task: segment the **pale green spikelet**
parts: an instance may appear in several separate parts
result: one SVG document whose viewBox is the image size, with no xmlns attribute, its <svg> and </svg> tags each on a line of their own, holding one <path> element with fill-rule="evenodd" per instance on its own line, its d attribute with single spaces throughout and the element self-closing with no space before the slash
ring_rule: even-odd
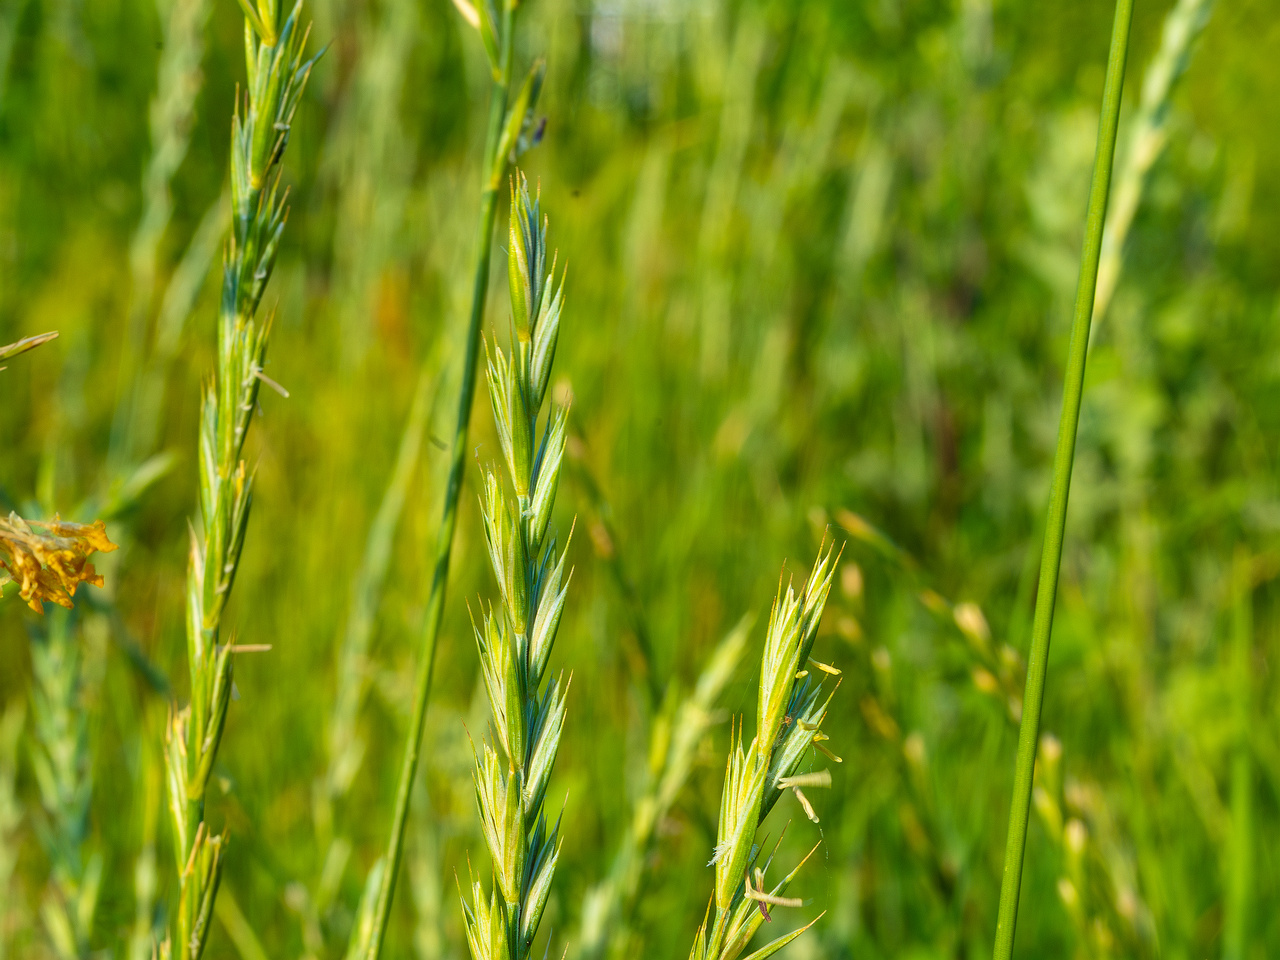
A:
<svg viewBox="0 0 1280 960">
<path fill-rule="evenodd" d="M 485 470 L 480 500 L 489 559 L 501 593 L 501 606 L 483 610 L 473 626 L 498 749 L 486 742 L 476 759 L 475 784 L 483 834 L 493 863 L 495 889 L 487 902 L 480 882 L 474 882 L 470 905 L 463 899 L 468 942 L 475 960 L 522 960 L 528 955 L 548 899 L 560 850 L 559 823 L 548 830 L 544 802 L 566 715 L 567 685 L 560 676 L 543 683 L 563 610 L 570 577 L 565 570 L 566 557 L 547 533 L 565 447 L 567 410 L 556 408 L 540 418 L 542 399 L 558 332 L 560 293 L 553 311 L 542 308 L 542 294 L 551 288 L 546 249 L 546 225 L 522 175 L 512 184 L 509 265 L 513 331 L 508 353 L 496 345 L 486 350 L 491 403 L 507 470 L 505 481 L 493 470 Z M 540 346 L 545 367 L 535 367 L 534 359 Z M 541 418 L 543 439 L 534 451 Z M 507 483 L 515 490 L 515 501 L 508 500 Z"/>
<path fill-rule="evenodd" d="M 625 954 L 630 932 L 630 918 L 640 894 L 644 870 L 648 867 L 658 825 L 665 820 L 692 772 L 696 750 L 715 720 L 714 706 L 742 658 L 752 618 L 744 616 L 721 640 L 703 668 L 693 692 L 683 699 L 669 698 L 669 704 L 651 725 L 651 767 L 648 787 L 633 805 L 634 813 L 606 879 L 591 890 L 584 900 L 582 929 L 577 956 L 584 959 L 602 956 L 607 950 L 611 956 Z"/>
<path fill-rule="evenodd" d="M 718 824 L 717 843 L 709 864 L 715 867 L 715 891 L 706 918 L 697 933 L 690 956 L 696 960 L 737 960 L 773 907 L 799 907 L 804 901 L 782 896 L 804 861 L 770 890 L 763 883 L 774 854 L 759 864 L 761 850 L 754 839 L 759 826 L 785 790 L 791 789 L 810 820 L 818 819 L 800 786 L 829 786 L 831 777 L 825 771 L 801 776 L 796 775 L 809 750 L 825 737 L 820 728 L 834 691 L 824 697 L 821 676 L 839 671 L 825 664 L 815 675 L 805 669 L 825 607 L 839 555 L 824 542 L 802 593 L 797 596 L 790 585 L 780 589 L 773 605 L 762 655 L 756 737 L 744 749 L 742 729 L 736 729 L 727 763 Z M 802 933 L 807 926 L 775 940 L 751 955 L 751 959 L 771 956 Z"/>
<path fill-rule="evenodd" d="M 237 571 L 252 502 L 253 479 L 241 458 L 261 383 L 271 322 L 255 316 L 273 267 L 287 212 L 285 193 L 279 188 L 280 164 L 290 131 L 290 123 L 315 60 L 303 60 L 307 31 L 301 24 L 301 0 L 283 20 L 276 0 L 261 0 L 255 8 L 243 0 L 248 84 L 233 116 L 231 158 L 232 233 L 226 248 L 217 342 L 217 370 L 205 387 L 201 407 L 198 474 L 201 530 L 191 532 L 187 586 L 187 639 L 191 692 L 191 704 L 171 714 L 165 751 L 179 898 L 166 951 L 185 960 L 200 960 L 208 934 L 228 838 L 212 833 L 204 819 L 206 793 L 231 701 L 234 643 L 221 640 L 221 620 Z"/>
</svg>

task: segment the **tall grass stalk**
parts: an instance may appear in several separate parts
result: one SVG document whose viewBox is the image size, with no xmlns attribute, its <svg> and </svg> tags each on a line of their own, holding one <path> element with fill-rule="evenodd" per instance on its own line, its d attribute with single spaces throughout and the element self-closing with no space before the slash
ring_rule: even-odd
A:
<svg viewBox="0 0 1280 960">
<path fill-rule="evenodd" d="M 202 86 L 203 35 L 210 8 L 209 0 L 173 0 L 165 11 L 164 38 L 157 71 L 157 88 L 150 105 L 151 154 L 143 172 L 143 210 L 129 247 L 131 285 L 127 327 L 121 351 L 117 407 L 112 432 L 108 471 L 119 472 L 136 457 L 133 445 L 139 373 L 145 361 L 148 330 L 155 298 L 160 243 L 170 223 L 173 208 L 170 184 L 186 156 L 192 133 L 195 103 Z"/>
<path fill-rule="evenodd" d="M 1254 564 L 1245 549 L 1239 548 L 1233 565 L 1231 635 L 1229 673 L 1234 728 L 1230 772 L 1230 805 L 1223 919 L 1223 960 L 1244 960 L 1248 954 L 1255 840 L 1253 833 L 1253 772 L 1251 738 L 1253 703 L 1253 669 L 1252 665 Z"/>
<path fill-rule="evenodd" d="M 1105 794 L 1096 785 L 1065 775 L 1064 748 L 1052 733 L 1041 736 L 1034 778 L 1033 803 L 1047 837 L 1058 854 L 1060 865 L 1056 887 L 1060 903 L 1074 926 L 1080 950 L 1092 955 L 1146 956 L 1154 954 L 1156 935 L 1149 909 L 1139 893 L 1132 857 L 1126 851 L 1129 839 L 1116 825 Z"/>
<path fill-rule="evenodd" d="M 27 0 L 0 0 L 0 108 L 3 108 L 11 60 L 19 25 Z"/>
<path fill-rule="evenodd" d="M 743 617 L 718 644 L 699 677 L 693 692 L 681 700 L 672 700 L 670 706 L 652 720 L 650 728 L 648 781 L 641 795 L 634 801 L 630 820 L 606 878 L 587 893 L 583 905 L 582 929 L 576 955 L 581 959 L 628 955 L 632 919 L 658 832 L 692 773 L 697 748 L 715 721 L 715 706 L 740 663 L 752 622 L 750 617 Z"/>
<path fill-rule="evenodd" d="M 40 911 L 51 946 L 59 957 L 70 960 L 88 955 L 104 868 L 103 854 L 90 835 L 89 815 L 92 792 L 93 747 L 90 722 L 105 663 L 104 634 L 95 630 L 93 644 L 80 636 L 73 611 L 57 608 L 32 630 L 33 712 L 36 736 L 31 755 L 46 823 L 42 835 L 51 866 L 50 883 Z"/>
<path fill-rule="evenodd" d="M 151 352 L 138 375 L 133 406 L 133 423 L 128 443 L 134 454 L 149 455 L 156 449 L 163 411 L 163 403 L 167 376 L 180 347 L 183 333 L 222 240 L 230 224 L 230 194 L 225 190 L 207 208 L 166 286 L 158 312 Z"/>
<path fill-rule="evenodd" d="M 98 727 L 91 712 L 101 698 L 99 686 L 105 665 L 101 639 L 113 620 L 98 610 L 80 608 L 73 616 L 56 612 L 36 635 L 32 647 L 36 692 L 36 757 L 41 776 L 41 796 L 48 820 L 47 841 L 52 867 L 51 890 L 42 910 L 46 930 L 57 953 L 65 957 L 86 955 L 91 945 L 102 866 L 101 854 L 87 845 L 93 790 L 90 730 Z M 133 503 L 165 472 L 170 461 L 163 457 L 138 467 L 133 444 L 133 410 L 144 343 L 155 289 L 159 245 L 171 217 L 170 183 L 188 148 L 195 99 L 201 87 L 202 36 L 208 12 L 207 0 L 177 0 L 160 12 L 166 21 L 156 92 L 151 104 L 152 153 L 143 176 L 144 212 L 130 246 L 131 292 L 127 334 L 122 345 L 117 407 L 102 490 L 76 512 L 93 512 L 113 518 Z M 151 947 L 151 907 L 155 893 L 154 816 L 136 866 L 135 889 L 139 911 L 131 949 L 135 955 Z M 105 600 L 106 610 L 113 613 L 110 594 Z"/>
<path fill-rule="evenodd" d="M 360 739 L 357 724 L 360 707 L 369 683 L 368 653 L 402 511 L 417 465 L 430 408 L 430 374 L 422 372 L 402 433 L 392 474 L 368 534 L 364 553 L 352 590 L 351 606 L 339 647 L 338 686 L 327 737 L 328 765 L 322 783 L 316 785 L 322 799 L 317 818 L 319 832 L 324 840 L 332 835 L 333 803 L 347 793 L 363 761 L 366 744 Z"/>
<path fill-rule="evenodd" d="M 663 704 L 663 685 L 656 672 L 653 643 L 644 604 L 620 552 L 618 532 L 613 522 L 612 507 L 585 460 L 585 445 L 580 436 L 570 436 L 567 446 L 569 473 L 579 491 L 585 495 L 596 518 L 590 529 L 590 537 L 599 556 L 603 559 L 621 597 L 635 642 L 636 658 L 632 665 L 633 679 L 650 713 L 656 713 Z"/>
<path fill-rule="evenodd" d="M 269 960 L 269 956 L 240 907 L 229 889 L 221 892 L 217 899 L 215 909 L 217 915 L 242 960 Z"/>
<path fill-rule="evenodd" d="M 840 671 L 810 658 L 839 556 L 824 542 L 801 594 L 797 596 L 791 584 L 780 586 L 771 611 L 762 657 L 755 737 L 744 750 L 741 725 L 731 742 L 721 802 L 716 846 L 709 864 L 715 867 L 714 893 L 691 950 L 690 960 L 737 960 L 769 914 L 769 907 L 802 907 L 805 901 L 783 895 L 816 847 L 773 887 L 767 890 L 763 881 L 776 853 L 777 847 L 761 862 L 762 848 L 754 842 L 759 826 L 786 790 L 792 789 L 809 818 L 818 820 L 800 787 L 830 785 L 830 771 L 796 776 L 811 747 L 839 762 L 821 743 L 828 738 L 820 729 L 835 690 L 824 698 L 822 675 Z M 751 954 L 751 960 L 768 958 L 808 930 L 816 920 L 776 939 Z"/>
<path fill-rule="evenodd" d="M 402 761 L 384 873 L 369 941 L 369 959 L 375 960 L 381 953 L 403 853 L 404 833 L 411 802 L 443 614 L 457 513 L 467 455 L 470 414 L 474 398 L 480 335 L 485 311 L 497 197 L 511 157 L 531 145 L 536 136 L 532 129 L 532 115 L 543 80 L 543 62 L 536 61 L 509 110 L 507 105 L 518 0 L 504 0 L 500 21 L 491 0 L 482 0 L 474 7 L 466 0 L 454 0 L 466 20 L 481 33 L 492 76 L 488 122 L 482 162 L 483 182 L 477 231 L 472 297 L 449 468 L 414 689 L 414 703 Z"/>
<path fill-rule="evenodd" d="M 80 958 L 89 952 L 103 871 L 103 854 L 89 839 L 89 810 L 92 791 L 92 748 L 90 719 L 105 665 L 105 634 L 100 628 L 82 638 L 75 636 L 74 599 L 81 582 L 103 587 L 104 581 L 88 560 L 93 553 L 114 551 L 101 520 L 89 526 L 59 521 L 24 521 L 14 513 L 0 520 L 0 589 L 11 580 L 19 583 L 19 595 L 35 611 L 42 614 L 45 600 L 62 607 L 31 628 L 32 644 L 34 742 L 30 751 L 43 814 L 40 833 L 52 873 L 40 911 L 53 953 L 62 958 Z M 59 336 L 52 331 L 0 347 L 0 361 L 18 356 Z M 0 829 L 0 847 L 8 847 L 8 831 Z M 1 871 L 4 888 L 11 864 Z M 0 859 L 7 859 L 9 851 L 0 849 Z"/>
<path fill-rule="evenodd" d="M 92 712 L 100 698 L 99 687 L 105 664 L 102 640 L 111 620 L 100 612 L 81 608 L 74 615 L 55 613 L 33 636 L 35 736 L 34 754 L 47 827 L 41 831 L 51 862 L 51 882 L 41 911 L 46 931 L 55 952 L 62 957 L 82 957 L 90 950 L 102 870 L 102 856 L 90 839 L 89 815 L 92 803 L 92 742 L 88 731 L 97 727 Z M 176 0 L 166 14 L 165 40 L 151 112 L 152 153 L 144 175 L 144 213 L 129 250 L 132 281 L 129 329 L 121 354 L 119 396 L 103 491 L 79 509 L 113 517 L 135 501 L 168 468 L 164 458 L 138 467 L 134 461 L 132 405 L 137 391 L 141 355 L 154 293 L 159 243 L 171 217 L 170 183 L 187 150 L 195 98 L 201 86 L 202 34 L 208 11 L 206 0 Z M 136 890 L 139 914 L 135 924 L 133 954 L 151 950 L 151 906 L 155 891 L 154 826 L 136 864 Z"/>
<path fill-rule="evenodd" d="M 366 746 L 356 725 L 369 685 L 370 671 L 368 654 L 391 560 L 395 536 L 418 461 L 429 415 L 431 374 L 424 367 L 404 426 L 392 474 L 369 532 L 362 560 L 353 585 L 350 609 L 338 649 L 337 688 L 326 736 L 328 763 L 324 773 L 313 785 L 313 813 L 318 849 L 323 854 L 309 893 L 307 922 L 315 927 L 311 939 L 320 939 L 319 927 L 336 894 L 353 847 L 350 838 L 335 827 L 335 807 L 348 793 L 364 761 Z M 380 876 L 382 859 L 373 868 Z"/>
<path fill-rule="evenodd" d="M 133 928 L 129 937 L 126 955 L 129 960 L 150 960 L 155 942 L 156 900 L 159 889 L 159 875 L 157 865 L 157 838 L 163 790 L 162 762 L 155 744 L 155 738 L 143 737 L 139 746 L 142 785 L 140 841 L 134 867 L 135 914 Z M 144 722 L 144 730 L 149 731 L 159 727 L 158 723 Z M 153 711 L 149 710 L 143 715 L 149 718 Z"/>
<path fill-rule="evenodd" d="M 739 20 L 721 87 L 722 100 L 715 152 L 707 176 L 706 200 L 702 211 L 698 237 L 698 261 L 704 268 L 698 293 L 702 335 L 700 367 L 704 380 L 717 381 L 728 371 L 733 334 L 732 325 L 733 278 L 729 268 L 730 244 L 734 234 L 734 210 L 741 181 L 754 118 L 755 89 L 766 46 L 766 32 L 759 16 L 747 11 Z"/>
<path fill-rule="evenodd" d="M 14 702 L 8 705 L 0 719 L 0 960 L 5 960 L 9 955 L 11 933 L 17 922 L 19 905 L 18 898 L 11 884 L 18 861 L 19 847 L 19 831 L 22 824 L 22 810 L 17 790 L 18 758 L 18 746 L 25 722 L 25 704 Z"/>
<path fill-rule="evenodd" d="M 413 842 L 407 854 L 407 870 L 411 886 L 414 907 L 413 944 L 416 955 L 421 960 L 437 960 L 448 955 L 445 895 L 447 881 L 442 867 L 441 840 L 449 833 L 440 804 L 433 806 L 433 798 L 420 780 L 420 787 L 415 790 L 413 810 Z"/>
<path fill-rule="evenodd" d="M 1028 662 L 994 950 L 994 960 L 1010 960 L 1012 955 L 1048 657 L 1085 370 L 1104 224 L 1106 217 L 1134 0 L 1117 0 L 1102 100 L 1101 114 L 1087 212 L 1085 233 L 1064 384 L 1063 402 L 1053 469 L 1053 478 L 1044 532 L 1040 573 Z"/>
<path fill-rule="evenodd" d="M 274 264 L 287 213 L 287 192 L 280 189 L 280 163 L 288 142 L 291 123 L 314 60 L 303 60 L 307 31 L 301 23 L 302 0 L 285 16 L 277 0 L 240 1 L 245 14 L 245 45 L 248 79 L 243 101 L 237 103 L 232 126 L 231 173 L 233 232 L 226 250 L 217 342 L 217 368 L 202 397 L 199 450 L 199 534 L 192 532 L 187 583 L 187 642 L 192 700 L 186 708 L 172 710 L 167 728 L 165 758 L 178 894 L 165 954 L 187 960 L 199 960 L 208 936 L 228 836 L 211 830 L 205 820 L 206 795 L 231 699 L 235 641 L 222 638 L 222 617 L 234 582 L 249 517 L 254 482 L 241 456 L 257 403 L 272 320 L 258 321 L 256 314 Z"/>
<path fill-rule="evenodd" d="M 404 83 L 414 49 L 422 41 L 417 0 L 394 0 L 381 5 L 376 17 L 371 11 L 359 10 L 359 56 L 336 122 L 332 125 L 325 152 L 327 178 L 336 201 L 333 253 L 333 300 L 341 336 L 341 362 L 351 369 L 357 367 L 374 339 L 372 327 L 377 281 L 390 256 L 410 193 L 415 149 L 401 116 Z"/>
<path fill-rule="evenodd" d="M 522 174 L 513 189 L 508 240 L 512 315 L 509 354 L 496 344 L 486 351 L 486 372 L 493 413 L 507 474 L 505 483 L 494 469 L 485 468 L 481 501 L 488 555 L 502 597 L 498 607 L 481 608 L 474 628 L 496 744 L 484 742 L 473 772 L 482 829 L 492 860 L 495 886 L 487 897 L 481 880 L 471 882 L 471 903 L 463 893 L 467 940 L 474 960 L 524 960 L 530 953 L 549 895 L 560 850 L 559 821 L 549 829 L 543 807 L 566 713 L 567 684 L 557 675 L 543 686 L 573 572 L 566 573 L 567 548 L 557 556 L 557 540 L 550 528 L 567 436 L 568 406 L 554 406 L 541 418 L 560 332 L 564 274 L 558 280 L 546 244 L 546 226 L 537 197 L 531 200 Z"/>
<path fill-rule="evenodd" d="M 1118 283 L 1123 262 L 1124 247 L 1146 185 L 1148 174 L 1162 153 L 1169 139 L 1169 119 L 1172 91 L 1190 64 L 1194 43 L 1207 24 L 1213 8 L 1213 0 L 1179 0 L 1165 17 L 1160 44 L 1144 75 L 1139 110 L 1132 123 L 1103 237 L 1093 314 L 1095 323 L 1105 315 Z"/>
</svg>

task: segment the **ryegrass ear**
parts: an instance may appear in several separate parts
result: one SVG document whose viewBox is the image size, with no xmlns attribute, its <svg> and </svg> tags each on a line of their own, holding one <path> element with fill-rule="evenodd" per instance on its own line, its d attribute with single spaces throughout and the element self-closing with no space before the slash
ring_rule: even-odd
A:
<svg viewBox="0 0 1280 960">
<path fill-rule="evenodd" d="M 199 533 L 192 531 L 187 586 L 187 639 L 192 702 L 170 720 L 165 754 L 178 867 L 178 902 L 169 941 L 183 960 L 198 958 L 205 947 L 221 872 L 226 840 L 209 832 L 203 819 L 207 790 L 221 741 L 232 696 L 233 643 L 220 644 L 222 618 L 239 566 L 253 498 L 253 477 L 241 458 L 258 399 L 272 317 L 260 320 L 255 316 L 274 264 L 287 215 L 286 193 L 279 190 L 280 167 L 290 125 L 314 60 L 302 60 L 308 32 L 301 24 L 301 0 L 281 24 L 277 0 L 261 0 L 256 7 L 242 0 L 246 21 L 247 81 L 244 106 L 235 105 L 231 151 L 232 232 L 224 259 L 215 373 L 202 390 L 199 445 Z"/>
<path fill-rule="evenodd" d="M 546 70 L 541 60 L 535 62 L 517 96 L 509 103 L 517 2 L 504 0 L 500 15 L 492 0 L 459 3 L 463 16 L 478 27 L 492 73 L 489 123 L 481 169 L 483 180 L 471 304 L 448 477 L 436 550 L 435 565 L 423 628 L 422 649 L 415 683 L 412 715 L 406 739 L 387 853 L 388 873 L 379 900 L 368 960 L 377 960 L 382 948 L 404 846 L 404 835 L 417 768 L 443 614 L 458 508 L 458 497 L 463 484 L 480 341 L 485 312 L 498 193 L 514 155 L 529 141 L 524 135 L 530 123 Z M 529 350 L 520 337 L 520 325 L 537 317 L 532 301 L 541 284 L 525 283 L 531 266 L 523 232 L 516 220 L 518 242 L 511 244 L 509 269 L 517 271 L 520 282 L 513 287 L 513 339 L 510 362 L 489 364 L 492 395 L 506 400 L 494 406 L 504 412 L 498 418 L 509 429 L 511 442 L 506 464 L 517 493 L 518 515 L 513 520 L 520 529 L 522 549 L 510 551 L 512 565 L 507 567 L 504 552 L 503 571 L 518 576 L 521 552 L 532 569 L 537 569 L 536 548 L 529 545 L 527 525 L 528 498 L 535 479 L 532 474 L 534 429 L 541 401 L 529 388 Z M 528 624 L 537 620 L 537 609 L 525 609 L 513 647 L 520 653 L 520 676 L 527 676 Z M 509 596 L 519 597 L 520 585 L 499 575 Z M 525 574 L 523 586 L 526 601 L 533 602 L 533 578 Z M 513 190 L 513 214 L 520 214 L 525 194 Z M 506 957 L 506 939 L 499 948 L 488 942 L 485 948 Z M 541 229 L 535 218 L 532 232 Z"/>
<path fill-rule="evenodd" d="M 567 551 L 557 557 L 556 537 L 547 535 L 565 449 L 567 409 L 558 410 L 549 417 L 541 446 L 534 457 L 531 439 L 541 400 L 529 390 L 529 325 L 539 308 L 529 297 L 544 286 L 546 226 L 536 200 L 530 200 L 522 175 L 513 191 L 510 264 L 514 335 L 509 354 L 486 343 L 486 370 L 494 419 L 504 450 L 505 475 L 486 469 L 480 500 L 490 565 L 503 601 L 500 608 L 485 613 L 480 624 L 473 624 L 490 710 L 507 761 L 500 765 L 497 753 L 487 742 L 474 774 L 483 835 L 494 867 L 495 885 L 489 923 L 495 913 L 511 921 L 505 935 L 517 958 L 525 958 L 545 909 L 559 853 L 559 825 L 547 837 L 543 806 L 566 715 L 567 686 L 556 677 L 543 690 L 543 679 L 568 594 Z M 508 960 L 507 952 L 496 953 L 494 936 L 484 937 L 478 892 L 465 917 L 475 960 Z"/>
<path fill-rule="evenodd" d="M 0 361 L 6 360 L 31 350 L 58 337 L 59 333 L 55 331 L 24 338 L 16 342 L 0 347 Z M 5 369 L 0 366 L 0 370 Z"/>
<path fill-rule="evenodd" d="M 822 616 L 839 553 L 824 540 L 801 595 L 797 596 L 792 585 L 781 580 L 771 611 L 762 654 L 756 737 L 744 750 L 742 729 L 733 734 L 722 794 L 716 846 L 710 865 L 715 867 L 714 924 L 700 928 L 691 955 L 712 960 L 737 960 L 772 906 L 801 906 L 804 902 L 780 896 L 805 860 L 774 890 L 765 892 L 762 885 L 764 873 L 772 862 L 772 853 L 763 868 L 756 867 L 761 850 L 754 840 L 760 824 L 785 789 L 792 788 L 810 820 L 817 818 L 799 787 L 830 785 L 830 774 L 797 775 L 797 768 L 810 747 L 823 735 L 819 728 L 831 699 L 822 697 L 822 683 L 797 668 L 804 663 Z M 768 945 L 752 956 L 770 956 L 805 930 L 807 926 Z M 839 670 L 825 665 L 821 675 Z M 755 867 L 755 885 L 750 873 Z"/>
</svg>

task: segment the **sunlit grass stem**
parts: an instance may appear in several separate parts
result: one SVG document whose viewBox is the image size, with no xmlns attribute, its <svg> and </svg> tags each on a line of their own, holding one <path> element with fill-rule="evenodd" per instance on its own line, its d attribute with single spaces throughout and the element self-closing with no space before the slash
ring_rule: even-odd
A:
<svg viewBox="0 0 1280 960">
<path fill-rule="evenodd" d="M 1170 137 L 1171 98 L 1177 84 L 1189 66 L 1196 41 L 1206 26 L 1213 8 L 1213 0 L 1180 0 L 1165 16 L 1160 45 L 1147 68 L 1142 85 L 1139 110 L 1132 123 L 1116 184 L 1102 243 L 1093 315 L 1095 321 L 1102 321 L 1119 281 L 1128 235 L 1148 184 L 1150 171 L 1163 153 Z"/>
<path fill-rule="evenodd" d="M 459 501 L 466 461 L 470 417 L 475 391 L 480 334 L 484 317 L 498 194 L 506 167 L 505 158 L 499 155 L 510 84 L 515 5 L 508 0 L 502 13 L 497 64 L 494 70 L 483 162 L 484 176 L 476 241 L 473 291 L 449 470 L 432 579 L 423 628 L 412 715 L 406 739 L 386 860 L 387 866 L 378 899 L 368 955 L 373 960 L 381 953 L 403 852 L 404 835 L 421 748 L 422 737 L 443 613 Z"/>
<path fill-rule="evenodd" d="M 352 585 L 350 609 L 337 651 L 337 685 L 326 731 L 327 767 L 313 784 L 312 804 L 316 841 L 315 872 L 307 886 L 308 896 L 302 914 L 304 937 L 323 943 L 322 923 L 334 904 L 354 844 L 336 817 L 340 803 L 347 797 L 363 765 L 367 745 L 357 726 L 370 681 L 368 658 L 387 577 L 394 559 L 393 548 L 410 487 L 417 470 L 432 403 L 433 377 L 425 364 L 401 435 L 395 465 L 367 537 L 364 554 Z M 364 905 L 353 929 L 357 931 L 370 923 L 380 881 L 374 885 L 374 898 Z M 383 861 L 380 857 L 367 875 L 381 877 Z M 364 946 L 356 947 L 353 957 L 364 956 Z"/>
<path fill-rule="evenodd" d="M 7 704 L 0 716 L 0 960 L 9 957 L 9 949 L 21 905 L 13 879 L 19 861 L 20 832 L 23 816 L 17 788 L 19 760 L 19 744 L 26 718 L 25 703 L 15 702 Z"/>
<path fill-rule="evenodd" d="M 1228 841 L 1223 910 L 1223 960 L 1245 960 L 1249 946 L 1248 931 L 1253 885 L 1253 859 L 1254 853 L 1252 765 L 1251 745 L 1253 617 L 1252 600 L 1254 582 L 1253 563 L 1244 547 L 1237 549 L 1233 572 L 1229 683 L 1232 693 L 1234 737 L 1231 760 L 1229 836 Z"/>
<path fill-rule="evenodd" d="M 1102 102 L 1098 136 L 1087 211 L 1086 226 L 1065 378 L 1063 401 L 1044 538 L 1018 746 L 993 960 L 1010 960 L 1012 955 L 1048 656 L 1061 557 L 1099 261 L 1110 188 L 1134 0 L 1117 0 Z"/>
<path fill-rule="evenodd" d="M 173 214 L 172 183 L 186 156 L 193 128 L 192 118 L 203 83 L 202 69 L 205 26 L 211 7 L 209 0 L 183 0 L 174 3 L 165 15 L 164 36 L 157 72 L 157 86 L 149 110 L 152 149 L 142 176 L 143 210 L 129 246 L 130 295 L 126 332 L 121 344 L 117 401 L 108 457 L 108 471 L 117 474 L 125 472 L 139 452 L 135 447 L 138 394 L 148 359 L 148 328 L 156 295 L 162 242 Z"/>
</svg>

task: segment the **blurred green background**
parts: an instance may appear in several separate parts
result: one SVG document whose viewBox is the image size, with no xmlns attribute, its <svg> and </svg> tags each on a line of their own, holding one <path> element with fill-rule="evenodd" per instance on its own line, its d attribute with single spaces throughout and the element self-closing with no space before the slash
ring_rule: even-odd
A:
<svg viewBox="0 0 1280 960">
<path fill-rule="evenodd" d="M 531 0 L 521 16 L 516 69 L 547 56 L 546 138 L 522 165 L 537 180 L 569 281 L 556 391 L 573 397 L 574 463 L 558 502 L 576 572 L 555 661 L 574 676 L 553 794 L 567 794 L 565 845 L 547 918 L 552 953 L 577 952 L 584 899 L 606 874 L 644 785 L 653 716 L 692 685 L 714 644 L 746 612 L 758 622 L 687 785 L 659 830 L 622 954 L 683 957 L 706 904 L 729 717 L 752 710 L 763 620 L 782 568 L 803 574 L 826 528 L 849 545 L 816 654 L 845 670 L 826 728 L 843 760 L 830 791 L 813 791 L 819 825 L 785 802 L 768 829 L 794 819 L 784 856 L 824 841 L 794 889 L 812 904 L 775 913 L 774 931 L 827 912 L 787 957 L 984 957 L 993 937 L 1022 675 L 1112 5 L 991 0 Z M 1256 959 L 1280 953 L 1280 704 L 1277 700 L 1280 435 L 1280 19 L 1271 0 L 1187 4 L 1210 18 L 1159 108 L 1141 111 L 1144 72 L 1172 57 L 1164 1 L 1137 3 L 1117 169 L 1133 168 L 1142 118 L 1159 141 L 1138 190 L 1115 292 L 1093 335 L 1044 719 L 1054 738 L 1042 755 L 1018 931 L 1021 956 Z M 231 109 L 244 68 L 239 7 L 224 0 L 0 0 L 0 344 L 52 328 L 62 336 L 0 373 L 0 506 L 30 515 L 103 516 L 121 549 L 74 618 L 32 616 L 8 588 L 0 614 L 0 954 L 64 956 L 48 903 L 80 902 L 98 869 L 102 889 L 87 924 L 91 950 L 116 956 L 151 916 L 135 916 L 151 843 L 159 902 L 172 885 L 156 753 L 168 696 L 184 697 L 183 584 L 199 382 L 211 368 Z M 368 869 L 384 845 L 438 520 L 468 298 L 488 76 L 479 40 L 447 0 L 313 0 L 313 45 L 330 44 L 307 89 L 285 165 L 293 209 L 267 302 L 279 304 L 268 372 L 291 396 L 264 392 L 251 450 L 260 484 L 229 623 L 271 653 L 242 657 L 210 815 L 233 834 L 211 957 L 341 957 Z M 389 949 L 395 957 L 465 956 L 454 876 L 487 871 L 474 809 L 468 736 L 486 723 L 464 598 L 491 594 L 471 468 L 468 475 L 425 755 Z M 120 452 L 121 384 L 151 383 L 148 432 Z M 384 499 L 421 378 L 426 434 L 403 455 L 404 511 Z M 380 510 L 390 548 L 384 583 L 370 576 L 366 542 Z M 472 421 L 476 459 L 497 456 L 484 395 Z M 169 452 L 140 497 L 122 485 L 137 462 Z M 489 322 L 506 325 L 505 279 L 495 269 Z"/>
</svg>

